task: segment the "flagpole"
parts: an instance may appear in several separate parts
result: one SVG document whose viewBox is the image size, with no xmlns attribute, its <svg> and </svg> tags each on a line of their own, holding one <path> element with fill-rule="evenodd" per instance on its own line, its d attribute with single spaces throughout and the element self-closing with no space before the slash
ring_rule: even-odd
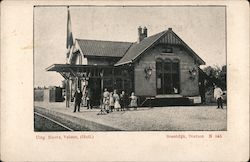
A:
<svg viewBox="0 0 250 162">
<path fill-rule="evenodd" d="M 67 6 L 67 16 L 66 20 L 67 18 L 66 27 L 66 64 L 68 64 L 68 52 L 69 54 L 68 49 L 68 26 L 69 12 L 69 6 Z"/>
<path fill-rule="evenodd" d="M 70 17 L 69 6 L 67 6 L 67 27 L 66 31 L 67 29 L 66 38 L 66 50 L 67 48 L 66 57 L 66 64 L 69 64 L 69 60 L 70 50 L 72 48 L 73 44 L 73 36 L 71 28 L 71 22 Z M 68 77 L 66 83 L 67 83 L 66 86 L 66 107 L 68 108 L 70 107 L 71 93 L 71 88 L 72 82 L 70 82 L 70 77 Z"/>
</svg>

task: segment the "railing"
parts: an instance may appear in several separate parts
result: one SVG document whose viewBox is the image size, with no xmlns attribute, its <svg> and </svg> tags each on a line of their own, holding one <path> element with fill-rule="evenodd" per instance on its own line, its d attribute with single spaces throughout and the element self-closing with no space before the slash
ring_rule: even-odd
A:
<svg viewBox="0 0 250 162">
<path fill-rule="evenodd" d="M 138 103 L 139 107 L 142 107 L 144 103 L 145 104 L 148 100 L 150 101 L 149 106 L 152 107 L 152 100 L 156 99 L 155 98 L 154 96 L 140 96 L 138 101 L 139 105 Z"/>
</svg>

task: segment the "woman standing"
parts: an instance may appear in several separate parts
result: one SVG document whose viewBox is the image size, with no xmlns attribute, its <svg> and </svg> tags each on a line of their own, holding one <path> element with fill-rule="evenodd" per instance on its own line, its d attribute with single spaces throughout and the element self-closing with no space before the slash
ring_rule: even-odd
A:
<svg viewBox="0 0 250 162">
<path fill-rule="evenodd" d="M 120 98 L 119 95 L 118 95 L 116 90 L 114 90 L 114 95 L 113 95 L 115 102 L 114 107 L 118 112 L 121 107 L 120 103 L 119 102 Z"/>
<path fill-rule="evenodd" d="M 134 110 L 137 110 L 137 98 L 134 93 L 135 92 L 132 92 L 130 98 L 131 100 L 130 105 L 133 109 L 134 107 Z"/>
<path fill-rule="evenodd" d="M 104 109 L 108 114 L 110 109 L 109 106 L 109 95 L 110 95 L 107 89 L 108 88 L 105 88 L 103 94 L 103 101 L 102 101 Z"/>
<path fill-rule="evenodd" d="M 120 94 L 120 99 L 121 111 L 125 111 L 125 106 L 126 108 L 125 104 L 126 106 L 126 100 L 125 102 L 126 98 L 125 91 L 121 91 L 123 92 Z"/>
</svg>

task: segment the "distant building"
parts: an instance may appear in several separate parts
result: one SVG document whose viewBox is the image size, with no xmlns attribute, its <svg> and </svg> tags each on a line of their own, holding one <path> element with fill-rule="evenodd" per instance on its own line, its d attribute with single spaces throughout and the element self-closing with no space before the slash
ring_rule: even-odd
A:
<svg viewBox="0 0 250 162">
<path fill-rule="evenodd" d="M 53 102 L 60 102 L 64 101 L 64 98 L 62 90 L 64 90 L 61 87 L 51 86 L 47 88 L 46 87 L 42 88 L 35 88 L 34 91 L 34 101 Z"/>
<path fill-rule="evenodd" d="M 145 28 L 138 27 L 138 40 L 135 42 L 126 42 L 104 41 L 97 40 L 75 39 L 75 43 L 70 45 L 70 52 L 67 56 L 68 62 L 67 64 L 54 64 L 47 68 L 48 71 L 54 71 L 58 72 L 66 79 L 67 83 L 66 90 L 68 101 L 71 99 L 77 86 L 79 87 L 84 91 L 87 85 L 92 91 L 97 105 L 100 100 L 103 89 L 106 88 L 111 91 L 115 89 L 119 91 L 124 90 L 128 93 L 135 92 L 136 95 L 146 100 L 150 98 L 156 99 L 161 98 L 174 98 L 176 102 L 180 99 L 186 98 L 195 102 L 200 102 L 199 77 L 199 66 L 206 64 L 171 28 L 148 37 L 146 26 Z"/>
</svg>

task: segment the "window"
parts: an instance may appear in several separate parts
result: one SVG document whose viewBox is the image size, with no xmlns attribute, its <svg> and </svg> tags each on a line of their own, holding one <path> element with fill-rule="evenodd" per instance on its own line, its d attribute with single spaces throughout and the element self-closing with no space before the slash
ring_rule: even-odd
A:
<svg viewBox="0 0 250 162">
<path fill-rule="evenodd" d="M 126 80 L 125 78 L 124 83 L 123 90 L 127 90 L 125 91 L 130 92 L 132 88 L 131 85 L 131 81 L 130 80 Z"/>
<path fill-rule="evenodd" d="M 173 48 L 169 46 L 166 46 L 162 48 L 162 53 L 173 53 Z"/>
<path fill-rule="evenodd" d="M 116 90 L 117 89 L 121 89 L 123 87 L 122 80 L 121 78 L 116 78 L 115 85 Z"/>
<path fill-rule="evenodd" d="M 174 59 L 172 63 L 172 72 L 174 73 L 178 73 L 179 71 L 179 60 L 175 59 Z"/>
<path fill-rule="evenodd" d="M 156 62 L 156 70 L 157 68 L 159 73 L 163 72 L 162 66 L 163 68 L 163 63 L 164 63 L 162 59 L 157 59 Z"/>
<path fill-rule="evenodd" d="M 122 70 L 121 75 L 124 77 L 129 77 L 129 73 L 127 69 L 123 69 L 125 70 Z"/>
<path fill-rule="evenodd" d="M 164 72 L 167 73 L 171 73 L 171 60 L 167 59 L 164 61 Z"/>
<path fill-rule="evenodd" d="M 112 78 L 104 78 L 103 81 L 103 87 L 108 89 L 110 91 L 114 90 L 113 89 L 113 82 Z"/>
<path fill-rule="evenodd" d="M 130 93 L 132 90 L 132 83 L 130 79 L 128 79 L 116 78 L 115 81 L 114 85 L 114 89 L 116 89 L 119 93 L 123 90 L 125 90 L 125 91 Z"/>
</svg>

